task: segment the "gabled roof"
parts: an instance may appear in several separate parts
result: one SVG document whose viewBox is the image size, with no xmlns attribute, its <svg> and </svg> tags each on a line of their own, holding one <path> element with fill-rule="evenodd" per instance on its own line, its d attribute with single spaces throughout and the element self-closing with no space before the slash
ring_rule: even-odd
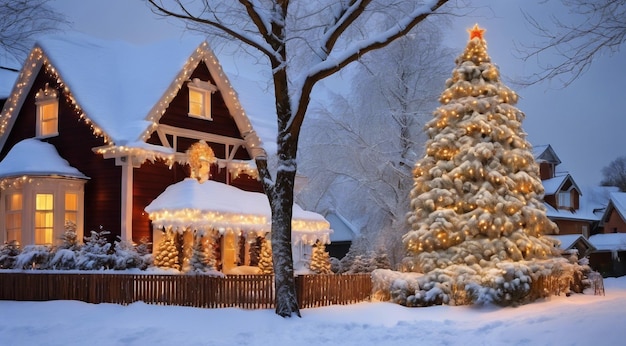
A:
<svg viewBox="0 0 626 346">
<path fill-rule="evenodd" d="M 589 242 L 595 247 L 597 251 L 622 251 L 626 250 L 626 233 L 609 233 L 607 234 L 603 233 L 599 234 L 593 235 L 589 237 Z"/>
<path fill-rule="evenodd" d="M 616 188 L 612 187 L 592 186 L 585 186 L 583 190 L 584 194 L 580 193 L 579 206 L 578 210 L 560 209 L 556 209 L 547 203 L 544 203 L 547 216 L 552 219 L 557 219 L 594 222 L 601 220 L 603 213 L 607 206 L 609 201 L 609 194 Z"/>
<path fill-rule="evenodd" d="M 0 161 L 0 178 L 8 178 L 26 176 L 58 176 L 83 179 L 90 179 L 71 165 L 64 159 L 60 157 L 55 147 L 51 144 L 32 138 L 23 140 L 14 145 L 8 153 L 4 160 Z"/>
<path fill-rule="evenodd" d="M 359 233 L 358 232 L 355 226 L 342 215 L 338 212 L 333 210 L 326 213 L 325 217 L 328 221 L 333 232 L 330 236 L 330 241 L 332 242 L 353 241 Z"/>
<path fill-rule="evenodd" d="M 0 147 L 2 147 L 28 92 L 41 68 L 57 78 L 77 110 L 94 128 L 94 133 L 101 135 L 111 144 L 119 146 L 134 146 L 144 142 L 156 127 L 157 123 L 176 93 L 201 61 L 205 62 L 242 134 L 252 157 L 265 154 L 262 149 L 275 145 L 276 130 L 272 88 L 267 88 L 267 80 L 249 80 L 250 74 L 226 73 L 206 42 L 196 41 L 169 40 L 148 45 L 136 45 L 121 41 L 110 41 L 97 39 L 78 34 L 67 34 L 60 36 L 50 36 L 38 40 L 19 75 L 12 93 L 2 112 L 0 120 Z"/>
<path fill-rule="evenodd" d="M 626 192 L 612 192 L 609 196 L 608 204 L 606 208 L 602 217 L 602 224 L 606 222 L 612 210 L 615 210 L 626 223 Z"/>
<path fill-rule="evenodd" d="M 581 249 L 584 250 L 584 253 L 579 253 L 580 257 L 586 257 L 590 253 L 597 249 L 583 236 L 579 234 L 568 234 L 566 235 L 550 235 L 549 237 L 556 239 L 560 242 L 560 250 L 569 250 L 575 248 L 580 251 Z"/>
<path fill-rule="evenodd" d="M 580 196 L 582 195 L 582 191 L 576 183 L 570 174 L 564 174 L 562 175 L 556 176 L 550 179 L 542 180 L 542 184 L 544 188 L 545 195 L 554 195 L 562 191 L 563 187 L 567 181 L 571 182 L 573 188 L 577 190 Z"/>
<path fill-rule="evenodd" d="M 561 163 L 561 161 L 556 154 L 552 147 L 548 144 L 549 145 L 540 145 L 534 146 L 532 151 L 534 157 L 537 162 L 549 162 L 557 165 Z"/>
</svg>

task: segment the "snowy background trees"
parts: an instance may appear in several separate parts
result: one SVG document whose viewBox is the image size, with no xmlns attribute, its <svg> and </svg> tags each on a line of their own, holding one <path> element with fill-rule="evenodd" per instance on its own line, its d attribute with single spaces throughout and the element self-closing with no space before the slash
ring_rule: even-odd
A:
<svg viewBox="0 0 626 346">
<path fill-rule="evenodd" d="M 452 51 L 442 44 L 442 29 L 448 23 L 439 19 L 425 21 L 418 29 L 389 45 L 386 49 L 369 53 L 341 74 L 348 82 L 344 90 L 328 91 L 330 102 L 316 105 L 303 126 L 300 172 L 310 180 L 305 189 L 297 196 L 305 208 L 322 213 L 335 209 L 354 222 L 356 227 L 362 231 L 360 240 L 364 243 L 362 256 L 383 246 L 394 265 L 405 256 L 401 238 L 408 230 L 406 219 L 409 203 L 408 196 L 413 183 L 411 173 L 414 162 L 422 155 L 426 136 L 423 129 L 436 105 L 439 86 L 444 82 L 452 65 Z"/>
</svg>

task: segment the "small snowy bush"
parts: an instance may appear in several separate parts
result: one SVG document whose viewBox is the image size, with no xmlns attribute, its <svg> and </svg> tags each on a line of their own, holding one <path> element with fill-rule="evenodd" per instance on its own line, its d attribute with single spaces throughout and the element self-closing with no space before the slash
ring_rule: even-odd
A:
<svg viewBox="0 0 626 346">
<path fill-rule="evenodd" d="M 0 244 L 0 269 L 9 269 L 13 268 L 17 256 L 21 253 L 20 243 L 14 240 L 8 243 Z"/>
<path fill-rule="evenodd" d="M 14 269 L 47 269 L 48 267 L 51 251 L 50 246 L 44 245 L 26 245 L 23 250 L 16 258 L 14 265 Z"/>
<path fill-rule="evenodd" d="M 86 242 L 79 252 L 77 267 L 81 270 L 94 270 L 109 269 L 114 266 L 113 256 L 110 252 L 111 246 L 106 237 L 111 232 L 101 229 L 101 232 L 91 231 L 91 237 L 85 237 Z"/>
</svg>

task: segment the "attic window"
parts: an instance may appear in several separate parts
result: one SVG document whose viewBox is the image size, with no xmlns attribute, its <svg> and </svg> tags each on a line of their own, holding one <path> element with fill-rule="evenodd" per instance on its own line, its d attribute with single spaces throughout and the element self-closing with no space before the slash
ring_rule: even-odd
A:
<svg viewBox="0 0 626 346">
<path fill-rule="evenodd" d="M 195 78 L 188 83 L 189 95 L 189 109 L 188 116 L 209 120 L 212 120 L 211 111 L 211 94 L 217 90 L 217 87 L 209 82 L 199 80 L 198 78 Z"/>
<path fill-rule="evenodd" d="M 559 208 L 564 209 L 568 209 L 572 207 L 571 198 L 571 192 L 569 191 L 558 192 L 558 202 Z"/>
<path fill-rule="evenodd" d="M 37 116 L 36 133 L 37 137 L 50 137 L 58 135 L 58 95 L 57 91 L 46 84 L 44 88 L 39 90 L 35 96 L 37 111 Z"/>
</svg>

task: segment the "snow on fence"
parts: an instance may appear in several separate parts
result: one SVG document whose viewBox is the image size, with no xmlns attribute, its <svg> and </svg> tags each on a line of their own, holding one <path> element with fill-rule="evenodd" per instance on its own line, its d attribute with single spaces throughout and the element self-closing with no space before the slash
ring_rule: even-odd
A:
<svg viewBox="0 0 626 346">
<path fill-rule="evenodd" d="M 237 307 L 247 309 L 256 309 L 275 308 L 273 275 L 240 275 L 223 277 L 215 277 L 203 275 L 152 275 L 85 273 L 10 273 L 0 273 L 0 300 L 36 301 L 59 300 L 76 300 L 91 303 L 114 303 L 124 305 L 139 301 L 151 304 L 214 308 Z M 296 288 L 300 307 L 305 308 L 339 304 L 351 304 L 370 299 L 372 285 L 369 273 L 354 275 L 308 275 L 296 277 Z"/>
</svg>

